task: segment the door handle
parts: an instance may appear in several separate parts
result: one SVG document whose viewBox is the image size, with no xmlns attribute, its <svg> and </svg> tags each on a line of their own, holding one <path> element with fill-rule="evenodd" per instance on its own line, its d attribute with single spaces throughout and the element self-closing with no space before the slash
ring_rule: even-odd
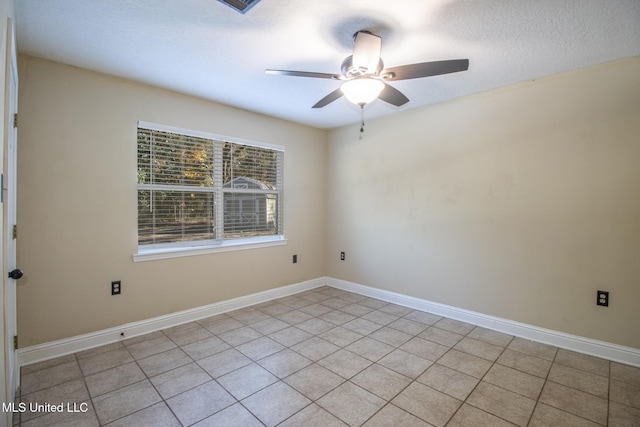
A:
<svg viewBox="0 0 640 427">
<path fill-rule="evenodd" d="M 8 273 L 9 278 L 16 280 L 17 280 L 23 277 L 23 271 L 19 269 L 14 269 Z"/>
</svg>

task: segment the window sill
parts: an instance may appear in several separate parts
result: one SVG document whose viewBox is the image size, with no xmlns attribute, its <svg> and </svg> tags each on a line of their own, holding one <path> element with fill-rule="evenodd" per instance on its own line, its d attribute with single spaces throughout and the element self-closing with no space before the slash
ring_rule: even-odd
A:
<svg viewBox="0 0 640 427">
<path fill-rule="evenodd" d="M 139 262 L 200 255 L 223 252 L 246 250 L 286 245 L 288 241 L 281 237 L 265 240 L 261 239 L 251 240 L 244 240 L 228 241 L 220 245 L 185 247 L 181 248 L 151 249 L 142 249 L 136 254 L 132 254 L 133 262 Z"/>
</svg>

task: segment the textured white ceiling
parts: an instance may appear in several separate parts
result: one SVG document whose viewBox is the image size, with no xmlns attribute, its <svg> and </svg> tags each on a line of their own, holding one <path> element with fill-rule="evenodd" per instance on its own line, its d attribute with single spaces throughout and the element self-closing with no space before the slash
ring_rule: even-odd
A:
<svg viewBox="0 0 640 427">
<path fill-rule="evenodd" d="M 383 37 L 382 57 L 386 66 L 448 59 L 469 58 L 470 66 L 467 72 L 391 83 L 411 100 L 400 109 L 378 100 L 367 107 L 366 116 L 371 118 L 621 58 L 640 55 L 640 0 L 429 0 L 321 0 L 317 1 L 263 0 L 244 15 L 214 0 L 16 0 L 17 44 L 20 52 L 169 89 L 225 104 L 322 128 L 330 128 L 360 121 L 359 109 L 342 98 L 321 109 L 310 109 L 314 103 L 339 86 L 338 81 L 268 75 L 263 70 L 270 68 L 339 73 L 342 60 L 352 53 L 353 33 L 364 28 Z"/>
</svg>

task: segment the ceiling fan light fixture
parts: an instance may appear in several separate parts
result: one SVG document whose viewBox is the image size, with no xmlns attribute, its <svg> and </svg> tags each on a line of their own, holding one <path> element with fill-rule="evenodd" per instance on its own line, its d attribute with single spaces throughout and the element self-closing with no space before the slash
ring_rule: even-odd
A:
<svg viewBox="0 0 640 427">
<path fill-rule="evenodd" d="M 385 85 L 384 83 L 376 79 L 367 77 L 353 79 L 346 82 L 340 88 L 346 98 L 351 102 L 362 107 L 376 99 L 383 89 Z"/>
</svg>

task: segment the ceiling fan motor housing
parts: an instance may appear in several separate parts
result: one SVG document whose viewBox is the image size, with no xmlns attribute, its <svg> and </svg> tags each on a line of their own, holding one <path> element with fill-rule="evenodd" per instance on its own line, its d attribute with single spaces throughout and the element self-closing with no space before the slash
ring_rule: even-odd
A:
<svg viewBox="0 0 640 427">
<path fill-rule="evenodd" d="M 378 64 L 374 72 L 370 72 L 369 70 L 357 68 L 353 66 L 353 56 L 351 55 L 344 59 L 341 65 L 341 72 L 345 77 L 350 78 L 368 75 L 368 76 L 377 77 L 384 67 L 384 64 L 381 58 L 379 59 Z"/>
</svg>

